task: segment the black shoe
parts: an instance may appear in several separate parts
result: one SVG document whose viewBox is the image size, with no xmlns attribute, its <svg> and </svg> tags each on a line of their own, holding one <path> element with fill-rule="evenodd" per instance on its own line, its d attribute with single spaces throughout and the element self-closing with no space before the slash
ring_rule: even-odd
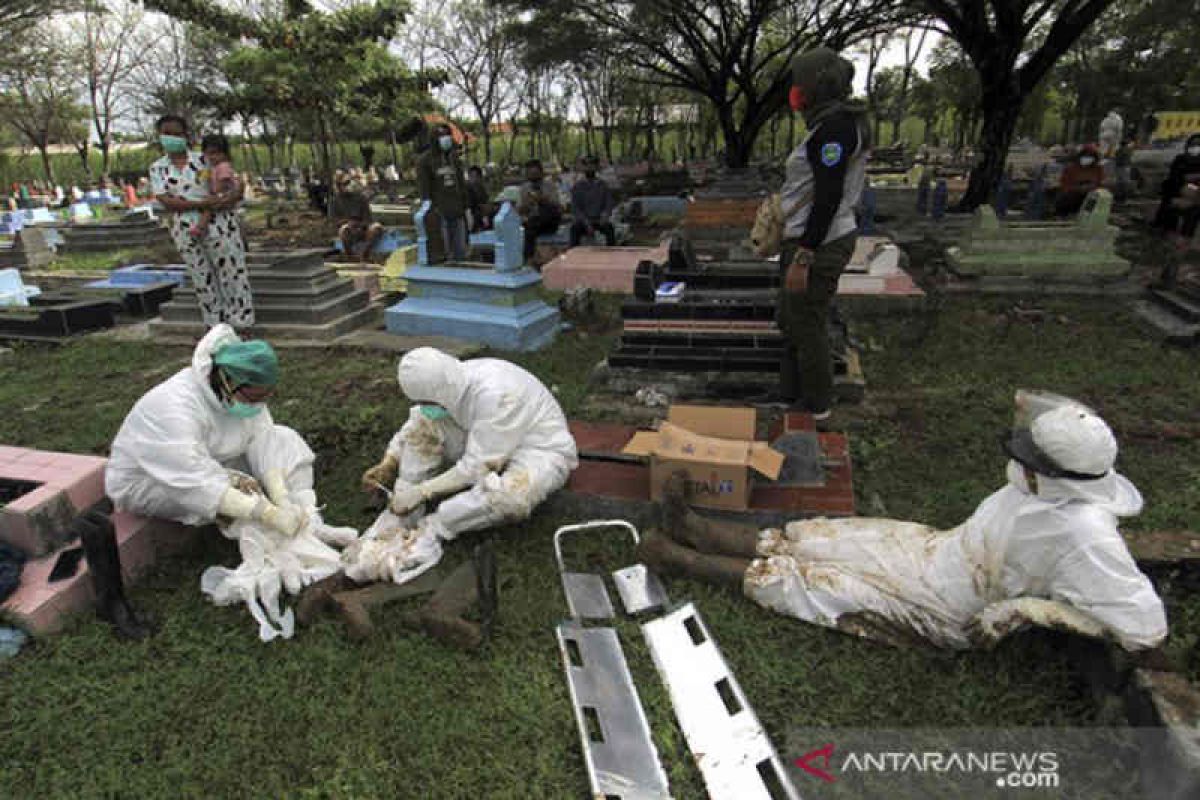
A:
<svg viewBox="0 0 1200 800">
<path fill-rule="evenodd" d="M 489 539 L 474 549 L 473 556 L 476 575 L 480 623 L 483 643 L 489 641 L 493 632 L 495 620 L 498 610 L 498 590 L 496 561 L 492 541 Z"/>
</svg>

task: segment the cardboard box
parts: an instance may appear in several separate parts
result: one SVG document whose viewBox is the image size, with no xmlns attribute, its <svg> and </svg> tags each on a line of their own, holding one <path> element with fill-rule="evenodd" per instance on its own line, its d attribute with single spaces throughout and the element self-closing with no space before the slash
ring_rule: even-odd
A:
<svg viewBox="0 0 1200 800">
<path fill-rule="evenodd" d="M 770 479 L 778 478 L 786 456 L 774 450 L 765 442 L 755 440 L 757 418 L 754 408 L 672 405 L 667 418 L 658 431 L 637 432 L 623 450 L 625 454 L 650 457 L 651 499 L 661 500 L 663 487 L 668 477 L 679 469 L 686 471 L 692 490 L 692 504 L 701 507 L 732 510 L 746 510 L 749 506 L 754 471 Z"/>
</svg>

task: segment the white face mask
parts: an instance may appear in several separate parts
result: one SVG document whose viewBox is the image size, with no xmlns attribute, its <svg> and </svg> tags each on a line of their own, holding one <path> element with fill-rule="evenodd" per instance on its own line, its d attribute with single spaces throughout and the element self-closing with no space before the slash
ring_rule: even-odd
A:
<svg viewBox="0 0 1200 800">
<path fill-rule="evenodd" d="M 443 151 L 448 151 L 452 148 L 454 143 L 452 136 L 448 135 L 439 136 L 439 145 Z"/>
<path fill-rule="evenodd" d="M 1095 159 L 1091 157 L 1081 157 L 1078 162 L 1083 166 L 1090 166 L 1095 163 Z"/>
<path fill-rule="evenodd" d="M 1187 154 L 1194 157 L 1200 156 L 1200 145 L 1194 145 L 1186 148 Z"/>
</svg>

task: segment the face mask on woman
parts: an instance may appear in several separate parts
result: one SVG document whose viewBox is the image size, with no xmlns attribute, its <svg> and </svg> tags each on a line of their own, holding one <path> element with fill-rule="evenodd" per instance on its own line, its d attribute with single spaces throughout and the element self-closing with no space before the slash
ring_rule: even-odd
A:
<svg viewBox="0 0 1200 800">
<path fill-rule="evenodd" d="M 1086 156 L 1080 158 L 1079 161 L 1080 165 L 1085 166 L 1090 166 L 1095 163 L 1095 158 Z"/>
<path fill-rule="evenodd" d="M 1200 157 L 1200 144 L 1195 145 L 1191 145 L 1186 148 L 1186 151 L 1189 156 L 1196 157 Z"/>
<path fill-rule="evenodd" d="M 188 143 L 186 137 L 162 134 L 159 137 L 159 142 L 165 152 L 174 154 L 186 152 Z"/>
<path fill-rule="evenodd" d="M 443 135 L 439 137 L 439 146 L 444 151 L 450 151 L 454 144 L 452 136 L 448 135 Z"/>
</svg>

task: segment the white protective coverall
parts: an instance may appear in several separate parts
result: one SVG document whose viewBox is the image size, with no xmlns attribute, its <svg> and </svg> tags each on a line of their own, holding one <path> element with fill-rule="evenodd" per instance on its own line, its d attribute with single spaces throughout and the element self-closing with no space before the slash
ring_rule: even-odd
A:
<svg viewBox="0 0 1200 800">
<path fill-rule="evenodd" d="M 227 412 L 209 385 L 215 351 L 237 336 L 229 326 L 221 324 L 211 329 L 194 350 L 192 364 L 149 391 L 134 405 L 115 438 L 105 476 L 105 490 L 117 509 L 174 520 L 191 526 L 216 522 L 220 500 L 240 471 L 261 481 L 274 470 L 282 470 L 290 500 L 307 512 L 308 521 L 294 537 L 283 536 L 255 521 L 239 520 L 222 528 L 225 536 L 238 540 L 244 562 L 236 571 L 217 567 L 207 570 L 201 578 L 202 590 L 220 605 L 244 600 L 259 623 L 263 641 L 278 635 L 291 636 L 290 612 L 278 613 L 278 593 L 281 585 L 291 593 L 340 569 L 340 553 L 323 542 L 345 542 L 357 534 L 353 529 L 328 527 L 321 519 L 313 486 L 313 452 L 296 431 L 273 423 L 268 409 L 249 419 L 236 417 Z M 280 628 L 273 633 L 256 600 L 260 594 L 268 615 Z"/>
<path fill-rule="evenodd" d="M 529 372 L 507 361 L 486 358 L 461 361 L 433 348 L 419 348 L 401 359 L 399 374 L 402 389 L 413 401 L 438 405 L 448 413 L 440 419 L 429 419 L 418 404 L 411 409 L 409 419 L 391 440 L 386 452 L 400 464 L 395 495 L 438 476 L 437 481 L 465 489 L 442 500 L 434 512 L 421 518 L 415 531 L 400 532 L 420 515 L 401 518 L 386 510 L 347 555 L 347 575 L 356 580 L 392 580 L 402 584 L 435 564 L 442 554 L 438 540 L 449 540 L 461 534 L 527 518 L 535 507 L 564 485 L 578 462 L 576 446 L 560 406 L 549 390 Z"/>
<path fill-rule="evenodd" d="M 1115 110 L 1110 110 L 1100 123 L 1098 136 L 1102 156 L 1106 158 L 1112 157 L 1120 144 L 1124 129 L 1124 120 Z"/>
<path fill-rule="evenodd" d="M 1157 646 L 1168 634 L 1164 608 L 1150 581 L 1139 571 L 1117 528 L 1117 518 L 1138 514 L 1143 500 L 1131 481 L 1111 470 L 1101 479 L 1083 481 L 1037 477 L 1037 493 L 1031 495 L 1020 464 L 1010 460 L 1007 485 L 984 500 L 968 520 L 951 531 L 940 531 L 915 523 L 875 518 L 819 519 L 788 523 L 785 531 L 769 530 L 759 535 L 759 557 L 746 572 L 743 587 L 748 596 L 765 607 L 819 624 L 837 628 L 839 616 L 871 611 L 940 646 L 961 650 L 973 646 L 967 630 L 976 619 L 1025 601 L 1015 598 L 1042 598 L 1069 606 L 1097 625 L 1092 635 L 1109 635 L 1129 651 Z"/>
</svg>

